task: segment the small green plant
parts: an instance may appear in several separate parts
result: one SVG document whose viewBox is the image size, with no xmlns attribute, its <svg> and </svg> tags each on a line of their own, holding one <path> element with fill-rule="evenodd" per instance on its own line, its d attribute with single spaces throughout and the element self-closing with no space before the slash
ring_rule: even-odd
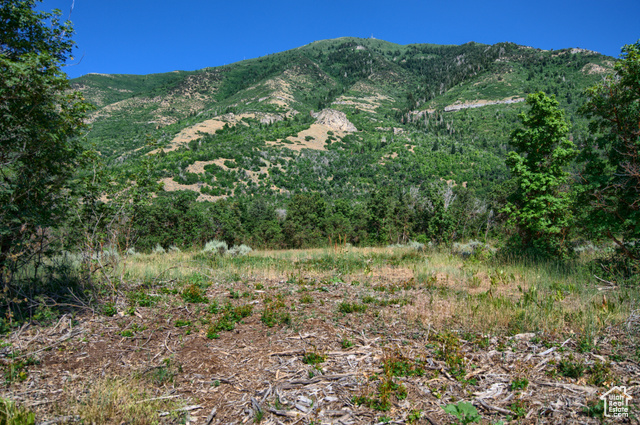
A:
<svg viewBox="0 0 640 425">
<path fill-rule="evenodd" d="M 191 326 L 191 321 L 187 320 L 179 319 L 177 319 L 174 324 L 177 327 L 186 327 Z"/>
<path fill-rule="evenodd" d="M 610 363 L 603 363 L 598 361 L 588 368 L 589 378 L 587 379 L 587 383 L 593 386 L 602 386 L 612 380 Z"/>
<path fill-rule="evenodd" d="M 271 327 L 275 326 L 276 324 L 289 325 L 291 324 L 291 316 L 285 305 L 283 301 L 277 301 L 277 302 L 267 305 L 263 311 L 261 316 L 261 320 L 266 326 Z"/>
<path fill-rule="evenodd" d="M 411 424 L 416 423 L 421 419 L 422 415 L 422 410 L 412 410 L 409 414 L 407 418 L 407 423 Z"/>
<path fill-rule="evenodd" d="M 0 397 L 0 424 L 5 425 L 35 425 L 35 414 L 22 406 L 19 406 L 14 402 Z"/>
<path fill-rule="evenodd" d="M 263 420 L 264 416 L 264 411 L 260 409 L 257 409 L 254 414 L 254 423 L 259 423 Z"/>
<path fill-rule="evenodd" d="M 604 420 L 604 400 L 601 400 L 591 400 L 587 401 L 587 406 L 583 407 L 583 411 L 587 416 L 600 419 L 601 421 Z"/>
<path fill-rule="evenodd" d="M 302 361 L 303 363 L 311 365 L 316 365 L 322 363 L 326 360 L 326 356 L 323 355 L 316 352 L 309 352 L 304 355 Z"/>
<path fill-rule="evenodd" d="M 306 304 L 310 304 L 314 302 L 314 298 L 310 295 L 306 294 L 300 298 L 300 302 Z"/>
<path fill-rule="evenodd" d="M 560 360 L 557 366 L 557 371 L 560 375 L 571 378 L 577 379 L 583 376 L 586 369 L 586 367 L 583 362 L 579 360 L 575 360 L 573 356 L 568 356 L 570 357 Z"/>
<path fill-rule="evenodd" d="M 25 359 L 19 360 L 15 360 L 9 363 L 5 368 L 4 372 L 5 378 L 5 382 L 9 384 L 15 381 L 21 382 L 27 379 L 28 375 L 26 370 L 27 366 L 35 365 L 39 364 L 39 360 L 32 356 L 30 356 Z"/>
<path fill-rule="evenodd" d="M 510 404 L 510 410 L 513 412 L 516 419 L 522 418 L 526 415 L 528 406 L 526 402 L 523 400 L 517 400 Z"/>
<path fill-rule="evenodd" d="M 346 314 L 357 312 L 363 313 L 367 310 L 367 306 L 363 304 L 344 302 L 342 302 L 338 304 L 338 312 Z"/>
<path fill-rule="evenodd" d="M 511 391 L 523 390 L 527 388 L 529 384 L 529 382 L 527 378 L 516 378 L 511 382 L 510 387 Z"/>
<path fill-rule="evenodd" d="M 235 329 L 235 324 L 239 322 L 244 318 L 249 316 L 252 314 L 253 306 L 249 304 L 234 307 L 230 304 L 226 304 L 223 315 L 216 321 L 209 326 L 206 335 L 208 339 L 217 339 L 219 336 L 219 332 L 224 331 L 230 331 Z"/>
<path fill-rule="evenodd" d="M 422 361 L 412 360 L 404 356 L 398 351 L 392 353 L 388 353 L 383 360 L 383 366 L 385 374 L 389 376 L 405 377 L 416 376 L 423 376 L 425 372 Z"/>
<path fill-rule="evenodd" d="M 130 338 L 134 336 L 134 332 L 132 330 L 126 329 L 128 330 L 124 330 L 121 332 L 121 336 L 128 338 Z"/>
<path fill-rule="evenodd" d="M 117 314 L 117 310 L 114 303 L 113 302 L 109 302 L 104 304 L 102 308 L 102 312 L 105 316 L 110 317 L 115 316 L 113 315 Z"/>
<path fill-rule="evenodd" d="M 179 373 L 182 371 L 182 366 L 174 362 L 169 358 L 163 359 L 162 366 L 155 367 L 149 371 L 148 379 L 152 383 L 159 386 L 167 384 L 172 383 L 175 377 Z"/>
<path fill-rule="evenodd" d="M 341 341 L 341 347 L 344 349 L 348 349 L 354 346 L 354 343 L 350 340 L 345 337 Z"/>
<path fill-rule="evenodd" d="M 481 417 L 477 410 L 471 403 L 467 402 L 459 402 L 456 404 L 448 404 L 443 408 L 445 412 L 454 416 L 459 420 L 461 424 L 467 424 L 480 422 Z"/>
<path fill-rule="evenodd" d="M 207 307 L 206 311 L 212 314 L 218 314 L 220 311 L 220 307 L 219 303 L 217 299 L 214 299 Z"/>
<path fill-rule="evenodd" d="M 202 289 L 195 283 L 188 286 L 183 290 L 181 295 L 184 301 L 191 303 L 204 303 L 209 302 L 205 295 L 204 296 Z"/>
</svg>

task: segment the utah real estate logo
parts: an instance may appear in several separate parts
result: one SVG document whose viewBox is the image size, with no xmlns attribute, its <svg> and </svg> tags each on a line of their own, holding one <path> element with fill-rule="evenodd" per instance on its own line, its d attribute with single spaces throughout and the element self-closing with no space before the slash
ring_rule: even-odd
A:
<svg viewBox="0 0 640 425">
<path fill-rule="evenodd" d="M 622 386 L 615 386 L 599 397 L 604 401 L 604 417 L 625 418 L 629 418 L 629 402 L 632 398 L 627 392 L 626 387 Z"/>
</svg>

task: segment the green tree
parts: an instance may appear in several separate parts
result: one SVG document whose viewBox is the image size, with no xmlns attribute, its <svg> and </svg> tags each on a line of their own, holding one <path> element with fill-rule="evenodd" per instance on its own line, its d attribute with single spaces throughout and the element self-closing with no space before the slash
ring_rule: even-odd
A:
<svg viewBox="0 0 640 425">
<path fill-rule="evenodd" d="M 591 119 L 590 128 L 595 137 L 587 141 L 581 157 L 586 162 L 581 174 L 582 190 L 580 200 L 585 209 L 583 224 L 593 236 L 608 238 L 615 242 L 625 256 L 637 262 L 640 258 L 640 40 L 634 44 L 623 46 L 620 60 L 614 66 L 615 74 L 607 76 L 602 82 L 587 90 L 588 100 L 580 111 Z"/>
<path fill-rule="evenodd" d="M 569 173 L 564 169 L 577 154 L 574 143 L 567 138 L 569 127 L 564 118 L 564 112 L 559 108 L 554 96 L 550 97 L 540 92 L 528 95 L 526 102 L 530 107 L 529 112 L 518 115 L 524 127 L 515 130 L 511 136 L 511 143 L 516 150 L 509 153 L 506 163 L 517 182 L 517 186 L 505 208 L 511 223 L 516 225 L 518 232 L 518 245 L 525 248 L 533 255 L 546 257 L 565 257 L 568 253 L 566 241 L 569 229 L 573 221 L 571 196 L 568 189 Z"/>
<path fill-rule="evenodd" d="M 35 254 L 43 252 L 51 242 L 48 229 L 56 226 L 67 211 L 68 192 L 67 183 L 81 162 L 83 150 L 79 139 L 85 126 L 83 120 L 89 107 L 78 93 L 71 92 L 66 74 L 60 68 L 69 57 L 74 44 L 70 37 L 73 33 L 70 23 L 60 21 L 60 11 L 49 13 L 35 11 L 36 0 L 5 0 L 0 5 L 0 283 L 7 284 L 19 269 L 32 262 Z"/>
<path fill-rule="evenodd" d="M 298 194 L 294 196 L 288 204 L 286 220 L 283 225 L 283 232 L 286 238 L 287 245 L 292 248 L 302 248 L 321 245 L 326 241 L 325 236 L 323 232 L 327 206 L 326 202 L 319 193 L 312 194 Z"/>
</svg>

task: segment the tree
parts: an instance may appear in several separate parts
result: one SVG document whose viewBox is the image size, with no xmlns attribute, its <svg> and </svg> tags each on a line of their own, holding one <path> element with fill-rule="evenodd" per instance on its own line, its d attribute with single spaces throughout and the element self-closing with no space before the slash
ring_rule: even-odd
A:
<svg viewBox="0 0 640 425">
<path fill-rule="evenodd" d="M 35 11 L 37 0 L 4 0 L 0 6 L 0 282 L 3 286 L 10 282 L 15 272 L 33 261 L 34 254 L 43 252 L 49 244 L 48 229 L 55 227 L 67 210 L 68 191 L 67 184 L 81 162 L 83 150 L 79 139 L 85 126 L 83 120 L 89 107 L 78 93 L 71 93 L 67 77 L 61 69 L 62 65 L 70 56 L 73 45 L 71 24 L 60 20 L 60 12 L 47 13 Z"/>
<path fill-rule="evenodd" d="M 528 95 L 526 102 L 531 108 L 528 113 L 518 115 L 524 127 L 515 130 L 511 136 L 511 143 L 516 150 L 509 153 L 506 163 L 517 182 L 517 186 L 505 208 L 511 223 L 517 225 L 519 244 L 536 256 L 549 257 L 566 256 L 568 252 L 566 242 L 569 229 L 573 221 L 571 210 L 571 200 L 568 188 L 569 173 L 564 169 L 577 154 L 574 143 L 567 138 L 569 128 L 564 117 L 564 111 L 560 110 L 554 96 L 550 97 L 541 92 Z"/>
<path fill-rule="evenodd" d="M 614 66 L 615 74 L 607 76 L 602 82 L 587 90 L 588 100 L 581 109 L 582 113 L 592 119 L 590 129 L 596 136 L 586 142 L 582 157 L 585 165 L 581 173 L 581 204 L 586 207 L 583 222 L 586 229 L 594 236 L 607 238 L 615 242 L 625 256 L 636 261 L 640 260 L 640 41 L 622 48 L 621 58 Z"/>
</svg>

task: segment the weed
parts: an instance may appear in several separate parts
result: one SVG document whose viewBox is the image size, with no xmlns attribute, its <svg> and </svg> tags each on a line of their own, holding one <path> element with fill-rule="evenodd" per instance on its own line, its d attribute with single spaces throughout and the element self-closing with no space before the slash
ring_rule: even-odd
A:
<svg viewBox="0 0 640 425">
<path fill-rule="evenodd" d="M 261 316 L 261 320 L 266 326 L 271 327 L 275 326 L 276 324 L 289 325 L 291 324 L 291 316 L 285 305 L 283 301 L 277 301 L 277 302 L 266 305 L 263 311 Z"/>
<path fill-rule="evenodd" d="M 523 390 L 527 388 L 529 384 L 529 382 L 527 378 L 516 378 L 511 382 L 510 387 L 511 391 Z"/>
<path fill-rule="evenodd" d="M 181 295 L 184 301 L 190 303 L 207 303 L 208 301 L 202 290 L 198 285 L 194 283 L 188 286 L 183 290 Z"/>
<path fill-rule="evenodd" d="M 422 415 L 422 410 L 412 410 L 409 414 L 407 418 L 407 423 L 411 424 L 416 423 L 421 419 Z"/>
<path fill-rule="evenodd" d="M 25 359 L 12 361 L 6 366 L 4 371 L 5 379 L 5 383 L 9 384 L 15 381 L 21 382 L 27 379 L 28 375 L 27 370 L 26 371 L 27 366 L 35 365 L 39 364 L 39 360 L 32 356 L 30 356 Z"/>
<path fill-rule="evenodd" d="M 346 314 L 357 312 L 363 313 L 367 310 L 367 306 L 363 304 L 344 302 L 342 302 L 338 304 L 338 312 Z"/>
<path fill-rule="evenodd" d="M 207 338 L 212 339 L 217 339 L 219 336 L 219 332 L 224 331 L 230 331 L 235 329 L 235 324 L 239 322 L 244 318 L 250 316 L 252 313 L 253 306 L 249 304 L 234 307 L 228 303 L 224 309 L 223 315 L 215 322 L 210 325 L 206 334 Z"/>
<path fill-rule="evenodd" d="M 610 382 L 612 378 L 611 374 L 611 370 L 610 363 L 603 363 L 598 361 L 588 368 L 589 378 L 587 379 L 587 383 L 593 386 L 599 387 L 604 385 Z"/>
<path fill-rule="evenodd" d="M 302 362 L 306 364 L 312 365 L 316 365 L 322 363 L 326 360 L 326 356 L 323 355 L 316 352 L 309 352 L 304 355 L 302 359 Z"/>
<path fill-rule="evenodd" d="M 510 410 L 513 412 L 516 419 L 523 418 L 527 413 L 528 406 L 526 402 L 523 400 L 517 400 L 510 404 Z"/>
<path fill-rule="evenodd" d="M 0 398 L 0 424 L 7 425 L 35 425 L 35 414 L 22 406 L 19 406 L 14 402 L 8 399 Z"/>
<path fill-rule="evenodd" d="M 110 302 L 106 302 L 102 307 L 102 312 L 105 316 L 110 317 L 115 316 L 113 315 L 117 314 L 117 310 L 114 303 Z"/>
<path fill-rule="evenodd" d="M 172 382 L 177 374 L 182 371 L 182 365 L 174 363 L 171 359 L 168 358 L 163 360 L 163 364 L 161 366 L 153 368 L 149 373 L 148 378 L 150 382 L 158 386 L 164 385 Z"/>
<path fill-rule="evenodd" d="M 600 419 L 601 421 L 604 420 L 604 400 L 595 399 L 597 400 L 587 400 L 587 406 L 583 407 L 583 411 L 587 416 Z"/>
<path fill-rule="evenodd" d="M 350 340 L 345 337 L 341 341 L 341 347 L 344 349 L 348 349 L 354 346 L 354 343 Z"/>
<path fill-rule="evenodd" d="M 217 314 L 220 312 L 220 308 L 219 303 L 217 299 L 214 299 L 212 303 L 207 306 L 207 312 L 208 312 L 212 314 Z"/>
<path fill-rule="evenodd" d="M 423 362 L 409 359 L 402 355 L 398 350 L 392 353 L 387 353 L 383 361 L 383 365 L 384 373 L 388 376 L 406 377 L 413 376 L 423 376 L 425 372 Z"/>
<path fill-rule="evenodd" d="M 191 326 L 191 321 L 181 319 L 177 319 L 174 324 L 176 328 L 177 327 L 186 327 Z"/>
<path fill-rule="evenodd" d="M 148 386 L 145 382 L 135 379 L 127 379 L 106 377 L 86 384 L 86 391 L 81 391 L 82 397 L 78 399 L 76 403 L 68 407 L 65 413 L 81 416 L 83 423 L 91 424 L 122 423 L 145 425 L 149 425 L 161 423 L 159 412 L 166 411 L 171 411 L 181 407 L 180 402 L 174 399 L 156 400 L 149 400 Z M 76 399 L 75 395 L 71 396 L 67 394 L 68 399 Z M 183 418 L 174 418 L 178 420 Z"/>
<path fill-rule="evenodd" d="M 436 334 L 432 337 L 439 343 L 439 348 L 435 351 L 436 357 L 445 362 L 449 368 L 452 375 L 459 380 L 466 375 L 465 366 L 465 360 L 461 351 L 459 339 L 454 333 L 446 333 Z"/>
<path fill-rule="evenodd" d="M 158 298 L 159 297 L 151 296 L 143 291 L 135 291 L 127 294 L 127 298 L 129 299 L 129 303 L 133 306 L 147 307 L 151 307 L 157 304 Z"/>
<path fill-rule="evenodd" d="M 574 357 L 572 355 L 567 358 L 560 360 L 556 368 L 558 373 L 563 376 L 576 379 L 582 377 L 586 369 L 586 367 L 581 360 L 574 360 Z"/>
<path fill-rule="evenodd" d="M 459 420 L 461 424 L 467 424 L 480 422 L 481 417 L 477 410 L 471 403 L 467 402 L 459 402 L 456 404 L 448 404 L 443 408 L 445 412 L 454 416 Z"/>
<path fill-rule="evenodd" d="M 259 423 L 263 420 L 264 416 L 264 411 L 260 409 L 258 409 L 255 411 L 254 418 L 254 423 Z"/>
<path fill-rule="evenodd" d="M 314 302 L 314 298 L 310 295 L 306 294 L 300 298 L 300 302 L 306 304 L 310 304 Z"/>
</svg>

